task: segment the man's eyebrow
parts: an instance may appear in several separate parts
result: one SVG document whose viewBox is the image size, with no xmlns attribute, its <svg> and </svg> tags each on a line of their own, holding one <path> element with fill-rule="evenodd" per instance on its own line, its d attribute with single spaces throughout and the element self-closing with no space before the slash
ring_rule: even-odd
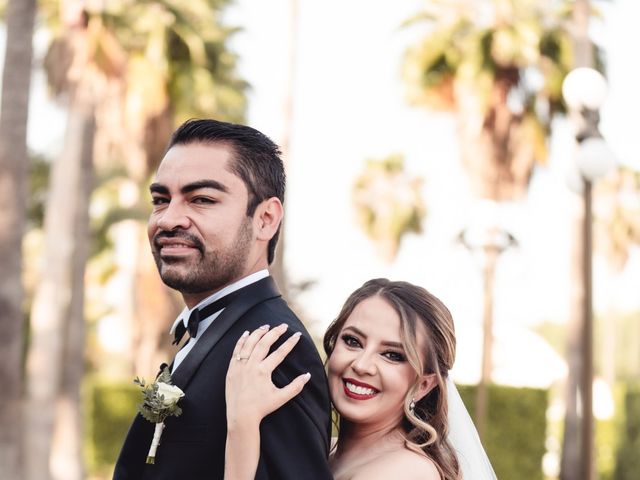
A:
<svg viewBox="0 0 640 480">
<path fill-rule="evenodd" d="M 181 193 L 185 194 L 193 191 L 206 188 L 218 190 L 224 193 L 228 193 L 229 189 L 223 184 L 215 180 L 205 179 L 193 182 L 192 182 L 185 185 L 180 189 Z"/>
<path fill-rule="evenodd" d="M 157 183 L 154 183 L 150 185 L 149 189 L 151 193 L 168 194 L 169 192 L 168 188 L 165 186 L 161 184 Z"/>
<path fill-rule="evenodd" d="M 208 188 L 218 190 L 225 193 L 229 193 L 229 189 L 223 184 L 214 180 L 200 180 L 184 185 L 180 190 L 183 195 L 199 189 Z M 169 194 L 169 189 L 165 185 L 158 183 L 152 183 L 149 188 L 151 193 L 155 193 L 167 195 Z"/>
</svg>

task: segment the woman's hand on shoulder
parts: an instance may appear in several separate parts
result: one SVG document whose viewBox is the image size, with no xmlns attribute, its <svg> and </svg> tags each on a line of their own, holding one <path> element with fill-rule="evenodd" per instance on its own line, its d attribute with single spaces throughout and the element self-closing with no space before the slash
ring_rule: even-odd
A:
<svg viewBox="0 0 640 480">
<path fill-rule="evenodd" d="M 283 324 L 271 329 L 266 325 L 251 333 L 245 332 L 238 341 L 233 352 L 226 378 L 226 389 L 227 421 L 229 429 L 256 426 L 266 416 L 279 408 L 299 393 L 310 378 L 308 373 L 298 376 L 289 384 L 281 388 L 276 387 L 271 380 L 274 369 L 280 364 L 296 345 L 300 337 L 300 331 L 292 335 L 273 352 L 269 354 L 270 347 L 287 331 L 287 325 Z"/>
<path fill-rule="evenodd" d="M 403 449 L 382 455 L 375 461 L 368 464 L 357 472 L 350 480 L 385 480 L 391 478 L 399 478 L 405 480 L 442 480 L 435 463 L 425 455 L 420 454 L 407 449 Z"/>
</svg>

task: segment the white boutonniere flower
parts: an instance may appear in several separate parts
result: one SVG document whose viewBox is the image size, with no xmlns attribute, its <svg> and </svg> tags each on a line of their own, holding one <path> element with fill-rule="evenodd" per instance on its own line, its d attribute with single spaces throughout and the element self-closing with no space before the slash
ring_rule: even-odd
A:
<svg viewBox="0 0 640 480">
<path fill-rule="evenodd" d="M 181 415 L 182 410 L 177 404 L 180 399 L 184 396 L 184 392 L 179 388 L 171 383 L 171 377 L 168 369 L 166 366 L 160 374 L 154 383 L 146 384 L 144 379 L 135 378 L 134 383 L 141 387 L 143 395 L 143 403 L 139 405 L 139 410 L 142 416 L 149 421 L 156 424 L 152 443 L 146 461 L 147 464 L 154 464 L 156 451 L 159 444 L 161 436 L 165 426 L 164 422 L 167 417 Z"/>
</svg>

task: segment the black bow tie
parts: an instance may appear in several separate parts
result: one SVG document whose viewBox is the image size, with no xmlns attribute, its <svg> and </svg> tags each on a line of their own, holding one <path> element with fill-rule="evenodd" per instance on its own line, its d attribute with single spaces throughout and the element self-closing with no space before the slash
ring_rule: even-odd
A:
<svg viewBox="0 0 640 480">
<path fill-rule="evenodd" d="M 183 321 L 179 322 L 174 333 L 174 340 L 172 344 L 177 345 L 181 340 L 187 330 L 191 338 L 196 338 L 200 321 L 205 319 L 229 305 L 241 292 L 241 288 L 200 309 L 194 309 L 191 313 L 189 318 L 187 327 L 185 327 Z"/>
</svg>

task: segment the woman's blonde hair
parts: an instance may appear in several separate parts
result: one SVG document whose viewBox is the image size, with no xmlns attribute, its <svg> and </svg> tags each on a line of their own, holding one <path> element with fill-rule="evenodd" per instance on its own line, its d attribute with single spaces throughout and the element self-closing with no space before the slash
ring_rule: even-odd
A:
<svg viewBox="0 0 640 480">
<path fill-rule="evenodd" d="M 337 318 L 332 322 L 324 336 L 323 345 L 328 358 L 332 353 L 339 335 L 347 319 L 359 303 L 368 298 L 375 296 L 381 297 L 391 305 L 401 319 L 401 337 L 407 360 L 416 372 L 416 383 L 407 393 L 404 404 L 404 413 L 401 425 L 405 435 L 407 448 L 424 453 L 433 460 L 439 470 L 443 480 L 459 480 L 461 476 L 456 455 L 447 439 L 448 428 L 447 417 L 447 390 L 445 381 L 454 362 L 456 345 L 454 327 L 452 317 L 446 306 L 436 297 L 423 288 L 407 282 L 393 281 L 382 278 L 368 281 L 349 296 Z M 432 390 L 421 399 L 414 402 L 414 396 L 424 374 L 435 374 L 436 383 Z M 423 332 L 425 340 L 421 345 L 418 341 L 419 330 Z"/>
</svg>

